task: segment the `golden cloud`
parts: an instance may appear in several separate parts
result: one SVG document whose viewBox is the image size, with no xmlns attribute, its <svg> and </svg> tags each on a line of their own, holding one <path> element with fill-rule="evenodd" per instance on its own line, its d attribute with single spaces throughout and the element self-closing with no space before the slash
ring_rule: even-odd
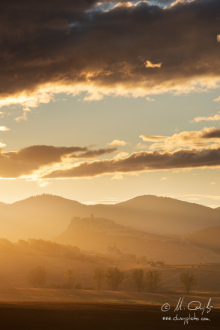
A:
<svg viewBox="0 0 220 330">
<path fill-rule="evenodd" d="M 149 150 L 158 150 L 156 149 L 170 151 L 180 148 L 189 149 L 195 148 L 200 149 L 204 149 L 215 148 L 219 147 L 220 141 L 220 129 L 213 127 L 211 128 L 205 128 L 201 131 L 186 131 L 166 137 L 160 136 L 155 136 L 141 135 L 140 137 L 144 141 L 152 142 L 157 141 L 149 146 Z"/>
<path fill-rule="evenodd" d="M 158 63 L 154 64 L 150 61 L 147 60 L 145 63 L 145 67 L 148 68 L 161 68 L 162 67 L 162 63 Z"/>
<path fill-rule="evenodd" d="M 5 152 L 1 150 L 0 157 L 0 177 L 5 178 L 13 178 L 24 177 L 29 180 L 34 180 L 44 185 L 44 179 L 55 178 L 73 178 L 90 177 L 108 174 L 113 174 L 121 178 L 121 174 L 137 174 L 144 171 L 163 170 L 179 170 L 195 168 L 212 167 L 220 167 L 220 129 L 213 128 L 205 128 L 201 131 L 182 132 L 169 137 L 141 135 L 142 139 L 152 143 L 148 151 L 135 152 L 130 155 L 126 152 L 119 153 L 114 158 L 88 161 L 83 159 L 94 158 L 105 155 L 111 154 L 118 150 L 116 147 L 93 150 L 87 147 L 59 147 L 40 145 L 31 146 L 17 151 Z"/>
<path fill-rule="evenodd" d="M 71 168 L 67 169 L 53 171 L 45 175 L 44 178 L 70 178 L 91 177 L 108 174 L 113 174 L 122 173 L 120 174 L 138 173 L 146 171 L 160 170 L 181 169 L 203 168 L 208 167 L 220 167 L 220 147 L 215 149 L 205 150 L 179 150 L 172 153 L 166 152 L 160 152 L 156 151 L 152 152 L 143 152 L 135 153 L 125 158 L 87 162 L 83 162 Z"/>
<path fill-rule="evenodd" d="M 204 116 L 204 117 L 199 116 L 199 117 L 194 118 L 191 122 L 191 123 L 195 123 L 203 121 L 220 121 L 220 115 L 218 114 L 215 115 L 207 117 Z"/>
<path fill-rule="evenodd" d="M 39 179 L 39 175 L 45 171 L 52 168 L 71 167 L 74 159 L 87 158 L 94 158 L 106 154 L 112 153 L 116 151 L 116 148 L 108 148 L 104 149 L 92 150 L 86 147 L 58 147 L 42 145 L 36 145 L 10 152 L 3 152 L 1 149 L 0 156 L 0 178 L 15 178 L 25 176 L 29 176 L 31 180 L 31 178 Z"/>
<path fill-rule="evenodd" d="M 124 146 L 128 143 L 122 140 L 114 140 L 110 143 L 108 143 L 109 146 L 113 146 L 117 147 L 118 146 Z"/>
<path fill-rule="evenodd" d="M 218 27 L 218 19 L 220 12 L 220 2 L 216 0 L 209 0 L 179 1 L 172 6 L 164 8 L 150 4 L 146 1 L 141 1 L 132 6 L 128 1 L 117 2 L 113 10 L 105 11 L 98 1 L 76 1 L 66 0 L 62 1 L 54 0 L 52 8 L 47 0 L 43 2 L 38 1 L 36 10 L 33 9 L 32 2 L 19 3 L 14 2 L 5 4 L 6 11 L 0 11 L 0 22 L 1 34 L 0 38 L 1 66 L 0 97 L 0 107 L 19 104 L 23 106 L 24 114 L 16 119 L 19 121 L 27 118 L 28 109 L 36 107 L 41 103 L 47 103 L 53 100 L 54 95 L 63 92 L 73 95 L 86 92 L 84 101 L 100 100 L 106 95 L 143 97 L 168 92 L 181 93 L 205 90 L 209 88 L 215 88 L 220 80 L 220 70 L 219 45 L 216 41 L 216 35 L 219 42 Z M 101 4 L 112 2 L 105 0 Z"/>
</svg>

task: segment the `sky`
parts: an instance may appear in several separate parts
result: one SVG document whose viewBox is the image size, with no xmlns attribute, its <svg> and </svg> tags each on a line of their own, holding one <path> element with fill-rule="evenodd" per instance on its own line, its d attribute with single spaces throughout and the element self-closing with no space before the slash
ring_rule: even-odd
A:
<svg viewBox="0 0 220 330">
<path fill-rule="evenodd" d="M 220 207 L 220 32 L 220 4 L 219 0 L 137 1 L 53 0 L 53 7 L 50 0 L 21 2 L 10 0 L 2 6 L 0 14 L 0 60 L 0 201 L 10 203 L 35 195 L 48 193 L 76 200 L 83 203 L 115 203 L 141 195 L 167 196 L 212 207 Z"/>
</svg>

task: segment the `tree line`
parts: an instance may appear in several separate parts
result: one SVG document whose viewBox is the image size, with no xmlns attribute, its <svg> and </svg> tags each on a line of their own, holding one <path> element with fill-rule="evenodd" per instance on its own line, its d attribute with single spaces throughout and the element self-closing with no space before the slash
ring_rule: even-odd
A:
<svg viewBox="0 0 220 330">
<path fill-rule="evenodd" d="M 156 270 L 150 270 L 145 273 L 143 269 L 137 268 L 130 270 L 130 278 L 138 292 L 143 291 L 144 287 L 147 287 L 148 291 L 152 292 L 156 292 L 160 286 L 161 278 L 161 273 Z M 95 268 L 92 277 L 97 289 L 100 290 L 105 282 L 107 283 L 110 289 L 114 291 L 118 289 L 125 277 L 125 273 L 116 267 L 110 267 L 106 269 L 100 268 Z"/>
<path fill-rule="evenodd" d="M 162 274 L 157 270 L 152 270 L 144 271 L 144 269 L 139 268 L 135 268 L 130 270 L 129 275 L 131 281 L 136 290 L 140 292 L 146 289 L 149 292 L 153 293 L 158 291 L 161 285 L 162 279 Z M 104 285 L 107 284 L 108 288 L 113 291 L 117 291 L 125 279 L 126 273 L 117 267 L 109 267 L 106 269 L 100 267 L 96 267 L 93 272 L 92 279 L 95 285 L 97 290 L 102 290 Z M 41 288 L 46 286 L 46 281 L 47 275 L 45 267 L 42 264 L 31 269 L 28 274 L 28 278 L 29 282 L 33 287 L 37 287 Z M 185 271 L 179 275 L 179 281 L 183 290 L 188 294 L 196 287 L 198 283 L 197 279 L 193 273 L 189 271 Z M 74 287 L 77 289 L 81 289 L 81 285 L 79 283 L 75 284 L 75 280 L 76 278 L 74 269 L 67 267 L 64 272 L 65 286 L 63 287 L 70 289 Z"/>
</svg>

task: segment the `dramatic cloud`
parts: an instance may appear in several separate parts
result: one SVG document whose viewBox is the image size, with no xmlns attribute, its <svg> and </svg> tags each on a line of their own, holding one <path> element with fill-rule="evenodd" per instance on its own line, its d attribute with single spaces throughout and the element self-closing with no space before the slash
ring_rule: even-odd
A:
<svg viewBox="0 0 220 330">
<path fill-rule="evenodd" d="M 218 114 L 215 115 L 207 117 L 199 117 L 201 116 L 194 118 L 191 122 L 191 123 L 195 123 L 203 121 L 220 121 L 220 115 Z"/>
<path fill-rule="evenodd" d="M 72 147 L 69 148 L 65 147 L 58 147 L 39 145 L 35 145 L 37 146 L 33 146 L 21 149 L 15 152 L 2 152 L 1 150 L 0 157 L 0 177 L 7 178 L 13 178 L 18 177 L 23 175 L 27 175 L 31 174 L 34 170 L 38 170 L 42 166 L 59 162 L 63 159 L 61 158 L 67 156 L 72 154 L 72 153 L 86 150 L 86 148 Z"/>
<path fill-rule="evenodd" d="M 220 129 L 212 128 L 204 130 L 203 129 L 202 138 L 203 139 L 218 139 L 216 140 L 220 139 Z"/>
<path fill-rule="evenodd" d="M 113 146 L 124 146 L 128 143 L 122 140 L 114 140 L 110 143 L 108 143 L 108 145 Z"/>
<path fill-rule="evenodd" d="M 142 151 L 134 153 L 130 155 L 123 152 L 119 154 L 112 159 L 79 162 L 67 168 L 52 170 L 48 169 L 48 173 L 43 175 L 43 178 L 87 177 L 108 174 L 120 175 L 124 173 L 137 173 L 145 171 L 178 169 L 210 167 L 220 167 L 220 129 L 213 127 L 211 128 L 205 128 L 200 131 L 185 131 L 171 136 L 147 135 L 141 135 L 142 141 L 150 142 L 149 151 Z M 135 147 L 139 148 L 140 144 Z"/>
<path fill-rule="evenodd" d="M 155 149 L 170 151 L 180 148 L 189 149 L 197 148 L 200 149 L 215 148 L 219 147 L 220 143 L 220 129 L 214 127 L 210 128 L 205 128 L 201 131 L 184 131 L 180 133 L 173 135 L 169 137 L 161 136 L 155 136 L 141 135 L 142 140 L 148 142 L 156 142 L 149 146 L 149 150 L 157 150 Z"/>
<path fill-rule="evenodd" d="M 141 136 L 142 139 L 152 143 L 149 147 L 149 151 L 144 151 L 136 152 L 130 155 L 126 152 L 120 152 L 113 158 L 106 159 L 85 161 L 84 159 L 94 158 L 105 155 L 111 154 L 117 151 L 116 147 L 93 150 L 91 147 L 58 147 L 42 145 L 36 145 L 21 149 L 17 151 L 5 152 L 1 149 L 0 154 L 0 178 L 16 178 L 23 177 L 29 180 L 39 181 L 40 184 L 44 184 L 44 178 L 90 177 L 107 174 L 114 174 L 118 179 L 124 173 L 136 174 L 145 171 L 209 167 L 216 167 L 220 166 L 220 129 L 214 128 L 206 128 L 201 131 L 183 132 L 174 135 L 170 137 L 158 136 Z"/>
<path fill-rule="evenodd" d="M 215 87 L 220 78 L 219 35 L 219 26 L 220 4 L 219 0 L 176 1 L 172 6 L 164 8 L 159 6 L 151 5 L 145 1 L 140 1 L 135 4 L 124 1 L 127 5 L 106 6 L 112 1 L 80 0 L 55 0 L 52 5 L 50 0 L 40 1 L 36 0 L 22 1 L 10 0 L 2 4 L 0 14 L 0 55 L 1 59 L 0 106 L 15 104 L 21 104 L 26 112 L 16 120 L 26 119 L 28 109 L 37 105 L 52 100 L 54 93 L 64 92 L 75 95 L 83 91 L 88 92 L 84 100 L 99 100 L 105 95 L 123 95 L 144 96 L 171 91 L 184 92 L 193 91 L 199 88 Z M 157 1 L 165 4 L 171 1 Z"/>
<path fill-rule="evenodd" d="M 61 166 L 66 163 L 72 163 L 72 159 L 77 158 L 77 159 L 84 158 L 93 158 L 105 154 L 111 153 L 117 150 L 116 148 L 112 148 L 95 150 L 91 150 L 86 147 L 59 147 L 40 145 L 36 145 L 25 148 L 19 150 L 15 152 L 3 152 L 1 149 L 0 156 L 0 177 L 5 178 L 13 178 L 30 175 L 36 171 L 46 166 L 49 168 L 55 164 L 57 164 Z"/>
<path fill-rule="evenodd" d="M 88 162 L 84 162 L 76 166 L 66 170 L 62 170 L 54 171 L 44 177 L 47 178 L 58 178 L 91 177 L 106 174 L 127 173 L 147 171 L 158 170 L 183 169 L 188 168 L 215 167 L 220 165 L 220 148 L 215 149 L 198 151 L 200 150 L 180 150 L 173 153 L 167 153 L 169 152 L 161 153 L 156 151 L 152 152 L 143 152 L 135 153 L 124 159 L 118 159 L 98 161 Z"/>
</svg>

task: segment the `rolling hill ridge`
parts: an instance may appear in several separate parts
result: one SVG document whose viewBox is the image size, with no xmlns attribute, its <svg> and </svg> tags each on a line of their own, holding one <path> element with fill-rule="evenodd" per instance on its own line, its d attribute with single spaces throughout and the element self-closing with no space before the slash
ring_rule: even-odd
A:
<svg viewBox="0 0 220 330">
<path fill-rule="evenodd" d="M 73 216 L 83 217 L 81 218 L 89 217 L 92 212 L 97 217 L 110 219 L 121 225 L 154 234 L 167 235 L 184 234 L 201 230 L 208 227 L 220 226 L 220 214 L 218 210 L 196 204 L 184 202 L 170 198 L 151 196 L 140 196 L 127 201 L 113 205 L 85 205 L 75 201 L 52 195 L 41 195 L 33 197 L 11 204 L 0 204 L 0 236 L 12 240 L 32 238 L 52 239 L 62 233 L 67 227 Z"/>
</svg>

